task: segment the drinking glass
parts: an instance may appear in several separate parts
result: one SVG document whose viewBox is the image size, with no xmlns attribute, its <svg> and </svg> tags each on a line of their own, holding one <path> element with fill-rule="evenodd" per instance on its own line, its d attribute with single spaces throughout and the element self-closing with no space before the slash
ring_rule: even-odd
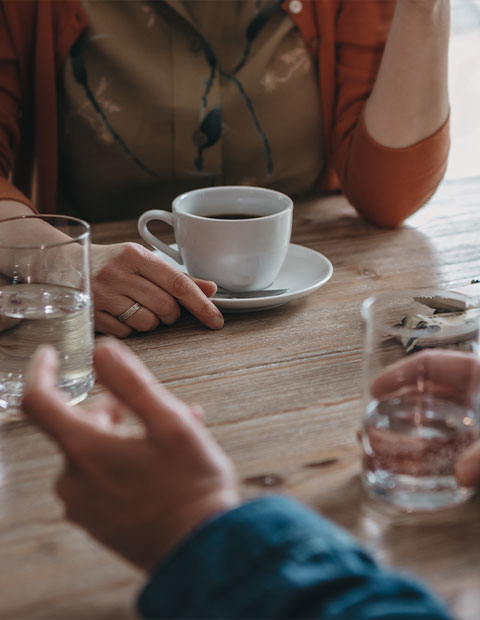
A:
<svg viewBox="0 0 480 620">
<path fill-rule="evenodd" d="M 17 409 L 20 403 L 27 365 L 37 347 L 44 344 L 52 345 L 58 352 L 60 365 L 59 370 L 58 387 L 66 393 L 71 403 L 79 402 L 86 397 L 94 382 L 92 366 L 93 336 L 93 321 L 90 285 L 90 227 L 86 222 L 72 217 L 51 215 L 33 215 L 10 218 L 0 221 L 0 413 Z"/>
<path fill-rule="evenodd" d="M 478 352 L 479 348 L 479 312 L 467 296 L 438 290 L 385 292 L 366 299 L 362 306 L 365 329 L 363 365 L 363 390 L 364 410 L 361 436 L 363 451 L 362 480 L 370 495 L 404 511 L 431 511 L 458 504 L 472 495 L 472 489 L 458 487 L 454 473 L 456 461 L 469 446 L 480 437 Z"/>
</svg>

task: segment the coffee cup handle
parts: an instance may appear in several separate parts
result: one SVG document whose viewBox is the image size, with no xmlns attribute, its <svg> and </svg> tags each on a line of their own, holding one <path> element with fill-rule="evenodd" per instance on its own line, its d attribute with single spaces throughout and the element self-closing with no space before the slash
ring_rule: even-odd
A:
<svg viewBox="0 0 480 620">
<path fill-rule="evenodd" d="M 179 251 L 172 248 L 167 244 L 163 242 L 153 235 L 148 229 L 148 222 L 156 220 L 160 220 L 174 227 L 173 213 L 162 210 L 149 210 L 141 215 L 138 221 L 138 229 L 140 236 L 154 247 L 172 258 L 178 263 L 183 265 L 183 260 Z"/>
</svg>

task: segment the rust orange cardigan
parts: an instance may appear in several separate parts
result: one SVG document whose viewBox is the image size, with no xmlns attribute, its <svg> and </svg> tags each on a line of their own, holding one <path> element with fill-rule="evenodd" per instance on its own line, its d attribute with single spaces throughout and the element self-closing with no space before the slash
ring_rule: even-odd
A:
<svg viewBox="0 0 480 620">
<path fill-rule="evenodd" d="M 363 120 L 363 108 L 374 82 L 393 14 L 396 0 L 286 0 L 282 5 L 299 29 L 311 53 L 317 56 L 328 167 L 319 182 L 324 191 L 340 188 L 360 214 L 379 226 L 396 226 L 428 200 L 444 174 L 449 146 L 449 121 L 432 136 L 408 148 L 392 149 L 376 143 L 367 133 Z M 70 48 L 87 24 L 87 19 L 78 0 L 4 0 L 0 5 L 0 199 L 18 200 L 46 213 L 55 211 L 58 168 L 57 81 Z M 35 171 L 35 198 L 32 197 L 32 181 Z"/>
</svg>

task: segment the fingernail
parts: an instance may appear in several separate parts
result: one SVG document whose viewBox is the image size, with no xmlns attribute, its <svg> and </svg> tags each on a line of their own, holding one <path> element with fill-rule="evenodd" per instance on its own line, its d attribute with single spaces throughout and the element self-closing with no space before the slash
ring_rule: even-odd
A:
<svg viewBox="0 0 480 620">
<path fill-rule="evenodd" d="M 57 369 L 58 359 L 56 350 L 50 345 L 39 345 L 35 351 L 26 372 L 25 383 L 28 387 L 31 385 L 32 381 L 36 381 L 38 377 L 41 377 L 49 383 L 53 380 L 52 378 Z"/>
<path fill-rule="evenodd" d="M 220 313 L 219 313 L 214 316 L 212 320 L 212 324 L 213 328 L 218 329 L 222 328 L 224 324 L 224 319 L 222 314 Z"/>
<path fill-rule="evenodd" d="M 51 364 L 56 358 L 56 352 L 54 348 L 50 345 L 39 345 L 35 351 L 33 356 L 33 360 L 36 360 L 42 357 L 46 362 Z"/>
<path fill-rule="evenodd" d="M 106 347 L 117 346 L 118 343 L 116 339 L 110 336 L 102 336 L 96 339 L 95 348 L 101 348 L 105 346 Z"/>
<path fill-rule="evenodd" d="M 468 459 L 461 459 L 456 465 L 455 470 L 456 476 L 460 484 L 460 485 L 469 487 L 474 486 L 480 483 L 480 463 L 476 461 L 466 460 Z"/>
</svg>

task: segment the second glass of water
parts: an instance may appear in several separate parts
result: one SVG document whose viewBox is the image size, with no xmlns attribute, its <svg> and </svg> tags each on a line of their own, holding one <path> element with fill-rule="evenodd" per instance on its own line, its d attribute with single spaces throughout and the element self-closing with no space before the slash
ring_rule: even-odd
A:
<svg viewBox="0 0 480 620">
<path fill-rule="evenodd" d="M 362 428 L 363 462 L 363 482 L 370 494 L 399 509 L 410 512 L 431 511 L 461 503 L 473 494 L 473 490 L 457 486 L 455 475 L 455 464 L 465 451 L 480 438 L 478 349 L 479 345 L 479 311 L 467 296 L 439 290 L 385 292 L 367 299 L 362 306 L 362 314 L 366 324 L 364 347 L 363 373 L 364 412 Z"/>
<path fill-rule="evenodd" d="M 60 361 L 58 386 L 68 394 L 71 403 L 79 402 L 88 394 L 94 383 L 92 364 L 93 338 L 93 317 L 90 284 L 90 227 L 86 222 L 72 217 L 48 215 L 33 215 L 0 220 L 0 413 L 18 408 L 21 400 L 26 367 L 38 345 L 49 344 L 57 350 Z"/>
</svg>

